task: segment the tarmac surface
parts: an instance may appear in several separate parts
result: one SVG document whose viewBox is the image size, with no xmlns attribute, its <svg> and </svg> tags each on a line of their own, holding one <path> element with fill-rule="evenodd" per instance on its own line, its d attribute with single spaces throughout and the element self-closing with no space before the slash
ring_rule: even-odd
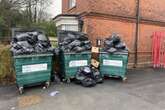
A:
<svg viewBox="0 0 165 110">
<path fill-rule="evenodd" d="M 6 86 L 0 86 L 0 110 L 165 110 L 165 70 L 161 69 L 156 69 L 146 68 L 148 69 L 129 70 L 127 76 L 128 80 L 125 84 L 119 79 L 115 79 L 111 78 L 105 80 L 103 84 L 99 84 L 95 87 L 89 88 L 85 88 L 80 86 L 73 83 L 67 84 L 52 84 L 48 89 L 44 89 L 40 86 L 28 88 L 25 89 L 25 93 L 23 95 L 19 95 L 16 85 Z M 40 99 L 25 99 L 25 97 L 29 97 L 32 96 L 36 96 Z M 51 96 L 50 94 L 57 91 L 60 92 L 54 96 Z"/>
</svg>

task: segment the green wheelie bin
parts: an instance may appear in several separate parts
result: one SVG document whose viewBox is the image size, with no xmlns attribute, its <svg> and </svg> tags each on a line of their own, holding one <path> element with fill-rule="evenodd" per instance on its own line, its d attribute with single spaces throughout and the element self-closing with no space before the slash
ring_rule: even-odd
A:
<svg viewBox="0 0 165 110">
<path fill-rule="evenodd" d="M 39 83 L 44 83 L 45 81 L 45 86 L 48 87 L 50 83 L 50 79 L 52 70 L 52 58 L 53 54 L 37 54 L 35 55 L 23 55 L 13 56 L 14 60 L 14 64 L 16 76 L 16 82 L 19 89 L 20 95 L 21 93 L 22 95 L 24 86 L 27 86 Z"/>
<path fill-rule="evenodd" d="M 103 76 L 114 77 L 118 77 L 122 78 L 123 81 L 126 81 L 127 77 L 126 76 L 127 71 L 128 57 L 128 53 L 123 53 L 117 52 L 113 54 L 112 54 L 105 52 L 100 52 L 99 58 L 100 62 L 100 71 Z"/>
<path fill-rule="evenodd" d="M 69 83 L 70 81 L 70 79 L 75 78 L 75 76 L 79 68 L 82 67 L 89 65 L 90 65 L 91 59 L 91 52 L 87 52 L 75 53 L 69 53 L 61 52 L 60 57 L 60 65 L 63 79 Z"/>
</svg>

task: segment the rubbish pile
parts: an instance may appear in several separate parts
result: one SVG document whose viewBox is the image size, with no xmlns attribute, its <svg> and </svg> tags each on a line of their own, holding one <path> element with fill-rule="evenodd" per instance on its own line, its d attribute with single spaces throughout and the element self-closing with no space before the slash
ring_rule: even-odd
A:
<svg viewBox="0 0 165 110">
<path fill-rule="evenodd" d="M 91 44 L 90 40 L 89 40 L 87 35 L 83 33 L 78 32 L 66 31 L 62 33 L 64 34 L 58 37 L 60 38 L 64 38 L 63 39 L 58 41 L 60 42 L 59 45 L 60 49 L 64 52 L 66 53 L 71 52 L 75 52 L 77 53 L 91 50 L 92 45 Z"/>
<path fill-rule="evenodd" d="M 79 69 L 76 75 L 76 83 L 80 84 L 85 87 L 92 87 L 99 83 L 103 83 L 103 79 L 98 69 L 95 68 L 91 66 L 85 66 L 87 67 L 83 67 Z"/>
<path fill-rule="evenodd" d="M 31 31 L 33 32 L 22 32 L 14 36 L 11 43 L 11 50 L 14 55 L 20 55 L 27 54 L 40 53 L 53 52 L 53 48 L 52 50 L 51 45 L 49 39 L 41 32 L 35 31 Z"/>
<path fill-rule="evenodd" d="M 119 52 L 128 53 L 128 50 L 125 43 L 121 41 L 120 36 L 116 34 L 112 34 L 109 38 L 106 38 L 104 42 L 104 46 L 103 50 L 109 53 L 114 53 Z"/>
</svg>

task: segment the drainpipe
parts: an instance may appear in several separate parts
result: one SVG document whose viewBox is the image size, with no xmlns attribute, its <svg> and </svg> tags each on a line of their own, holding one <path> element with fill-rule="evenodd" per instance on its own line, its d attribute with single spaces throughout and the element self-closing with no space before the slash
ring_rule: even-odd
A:
<svg viewBox="0 0 165 110">
<path fill-rule="evenodd" d="M 78 27 L 80 32 L 84 31 L 83 30 L 84 21 L 83 20 L 79 15 L 78 17 Z"/>
<path fill-rule="evenodd" d="M 134 68 L 138 67 L 137 66 L 138 60 L 138 44 L 139 30 L 140 16 L 140 0 L 137 0 L 136 7 L 137 11 L 136 9 L 136 31 L 135 35 L 134 48 L 135 54 L 134 59 L 135 57 L 134 64 Z"/>
</svg>

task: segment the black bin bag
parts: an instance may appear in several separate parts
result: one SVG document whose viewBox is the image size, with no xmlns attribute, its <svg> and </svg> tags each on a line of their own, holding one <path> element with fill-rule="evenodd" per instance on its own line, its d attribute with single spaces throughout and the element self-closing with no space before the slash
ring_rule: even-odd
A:
<svg viewBox="0 0 165 110">
<path fill-rule="evenodd" d="M 44 33 L 44 32 L 37 30 L 29 30 L 19 29 L 14 31 L 13 32 L 13 36 L 11 44 L 11 50 L 14 55 L 35 54 L 47 53 L 49 52 L 54 53 L 54 49 L 52 48 L 51 47 L 50 41 L 49 40 Z"/>
<path fill-rule="evenodd" d="M 92 46 L 91 47 L 91 43 L 90 40 L 89 40 L 87 35 L 83 33 L 79 32 L 71 31 L 59 31 L 58 34 L 58 41 L 59 47 L 62 51 L 66 53 L 71 52 L 78 53 L 83 52 L 90 51 Z"/>
<path fill-rule="evenodd" d="M 76 75 L 76 83 L 80 84 L 85 87 L 94 87 L 96 84 L 104 82 L 103 81 L 103 79 L 98 69 L 95 68 L 91 66 L 87 66 L 85 67 L 81 67 L 78 71 Z"/>
<path fill-rule="evenodd" d="M 128 50 L 125 43 L 122 41 L 121 40 L 119 35 L 114 33 L 110 36 L 110 37 L 105 39 L 104 42 L 103 52 L 104 51 L 105 51 L 109 53 L 113 54 L 117 52 L 118 54 L 118 52 L 122 53 L 120 52 L 128 53 Z"/>
</svg>

